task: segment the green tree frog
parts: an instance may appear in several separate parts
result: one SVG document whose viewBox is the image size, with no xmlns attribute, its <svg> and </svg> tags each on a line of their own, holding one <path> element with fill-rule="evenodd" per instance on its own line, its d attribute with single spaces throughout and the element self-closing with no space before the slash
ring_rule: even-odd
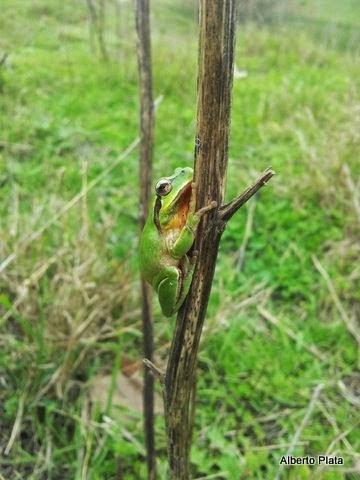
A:
<svg viewBox="0 0 360 480">
<path fill-rule="evenodd" d="M 187 167 L 176 169 L 172 176 L 159 179 L 155 186 L 156 197 L 149 211 L 149 215 L 142 233 L 140 243 L 140 267 L 143 277 L 150 283 L 157 293 L 163 314 L 168 317 L 177 312 L 183 303 L 190 287 L 194 268 L 194 260 L 190 261 L 187 254 L 194 243 L 196 230 L 202 215 L 217 206 L 215 201 L 195 212 L 196 187 L 193 181 L 193 170 Z"/>
</svg>

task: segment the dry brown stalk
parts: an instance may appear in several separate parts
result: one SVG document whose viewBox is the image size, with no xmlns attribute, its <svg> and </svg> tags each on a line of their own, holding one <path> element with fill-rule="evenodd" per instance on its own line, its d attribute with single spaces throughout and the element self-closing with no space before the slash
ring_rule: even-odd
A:
<svg viewBox="0 0 360 480">
<path fill-rule="evenodd" d="M 149 0 L 136 0 L 136 16 L 137 50 L 140 92 L 140 129 L 141 133 L 139 170 L 140 182 L 140 232 L 143 228 L 148 215 L 148 206 L 151 195 L 152 163 L 154 116 L 154 110 L 152 84 L 151 45 Z M 142 277 L 141 280 L 142 320 L 143 344 L 143 354 L 148 363 L 148 368 L 144 368 L 143 408 L 144 416 L 144 428 L 147 456 L 148 480 L 156 480 L 156 460 L 154 426 L 154 378 L 149 369 L 151 368 L 154 348 L 152 308 L 150 287 Z"/>
<path fill-rule="evenodd" d="M 170 480 L 188 480 L 190 476 L 189 457 L 191 437 L 191 416 L 190 401 L 195 379 L 198 349 L 213 279 L 220 240 L 227 222 L 237 210 L 259 190 L 275 173 L 270 169 L 264 172 L 254 184 L 238 197 L 227 204 L 223 205 L 227 169 L 233 71 L 233 60 L 235 37 L 235 0 L 200 0 L 200 20 L 198 77 L 197 131 L 195 145 L 195 181 L 197 185 L 196 205 L 199 209 L 214 202 L 221 207 L 211 211 L 200 222 L 194 247 L 197 257 L 192 283 L 188 296 L 178 315 L 165 376 L 164 393 L 165 415 L 168 448 L 169 476 Z"/>
</svg>

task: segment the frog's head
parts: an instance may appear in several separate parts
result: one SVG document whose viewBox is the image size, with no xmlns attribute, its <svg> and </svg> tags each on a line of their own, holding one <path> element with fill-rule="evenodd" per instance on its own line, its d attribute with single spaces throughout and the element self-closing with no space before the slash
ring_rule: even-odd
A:
<svg viewBox="0 0 360 480">
<path fill-rule="evenodd" d="M 186 221 L 186 217 L 188 212 L 192 189 L 193 169 L 189 167 L 177 168 L 172 176 L 162 178 L 156 183 L 155 190 L 157 196 L 161 198 L 161 208 L 159 214 L 160 224 L 166 228 L 181 228 L 182 224 Z"/>
</svg>

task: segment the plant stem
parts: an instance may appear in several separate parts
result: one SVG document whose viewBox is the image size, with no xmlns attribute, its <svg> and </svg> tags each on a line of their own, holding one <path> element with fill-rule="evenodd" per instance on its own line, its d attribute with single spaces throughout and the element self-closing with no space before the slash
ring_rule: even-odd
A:
<svg viewBox="0 0 360 480">
<path fill-rule="evenodd" d="M 198 83 L 197 129 L 195 156 L 195 181 L 197 185 L 197 208 L 202 207 L 216 201 L 218 205 L 222 205 L 226 175 L 229 129 L 235 31 L 235 0 L 200 0 L 200 19 Z M 188 480 L 190 475 L 189 461 L 191 420 L 189 416 L 189 404 L 193 387 L 198 348 L 209 297 L 223 225 L 214 221 L 217 216 L 216 209 L 204 216 L 199 226 L 194 249 L 198 251 L 198 255 L 191 288 L 186 301 L 178 315 L 166 373 L 164 398 L 168 446 L 168 456 L 171 480 Z"/>
<path fill-rule="evenodd" d="M 140 229 L 143 229 L 148 213 L 148 205 L 151 193 L 152 161 L 154 117 L 154 109 L 152 87 L 151 46 L 150 31 L 149 0 L 136 0 L 136 14 L 137 48 L 140 90 L 140 126 L 141 132 L 140 155 Z M 144 427 L 147 456 L 148 480 L 156 479 L 156 457 L 154 431 L 154 378 L 149 369 L 144 367 L 144 382 L 143 399 Z M 142 312 L 143 347 L 143 354 L 146 359 L 151 362 L 153 355 L 153 325 L 150 287 L 142 277 L 141 282 Z"/>
</svg>

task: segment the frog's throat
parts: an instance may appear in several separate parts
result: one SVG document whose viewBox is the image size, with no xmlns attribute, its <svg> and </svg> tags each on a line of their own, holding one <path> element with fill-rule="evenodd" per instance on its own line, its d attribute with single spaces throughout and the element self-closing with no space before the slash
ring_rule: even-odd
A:
<svg viewBox="0 0 360 480">
<path fill-rule="evenodd" d="M 182 208 L 183 204 L 189 204 L 190 202 L 192 189 L 191 186 L 191 181 L 190 181 L 185 184 L 185 185 L 178 193 L 176 196 L 169 205 L 165 206 L 163 206 L 162 211 L 162 212 L 166 218 L 167 215 L 171 216 L 171 215 L 176 213 L 176 211 L 180 208 Z"/>
<path fill-rule="evenodd" d="M 160 211 L 160 215 L 161 229 L 167 230 L 172 229 L 181 229 L 185 225 L 189 210 L 191 198 L 192 190 L 191 186 L 191 182 L 188 182 L 180 191 L 172 203 L 165 209 Z"/>
</svg>

